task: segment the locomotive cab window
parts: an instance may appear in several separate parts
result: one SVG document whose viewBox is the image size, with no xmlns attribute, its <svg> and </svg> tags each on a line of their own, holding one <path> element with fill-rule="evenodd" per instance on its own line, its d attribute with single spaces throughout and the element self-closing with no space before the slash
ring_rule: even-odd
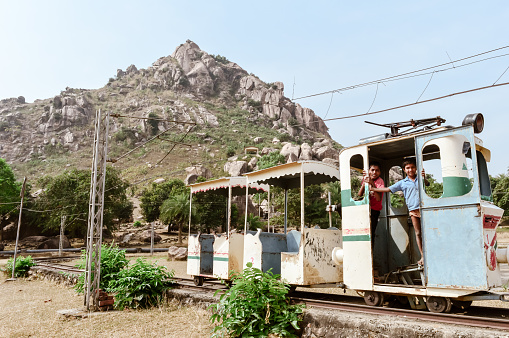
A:
<svg viewBox="0 0 509 338">
<path fill-rule="evenodd" d="M 451 135 L 441 138 L 432 140 L 425 143 L 422 151 L 423 157 L 423 168 L 430 185 L 425 187 L 425 191 L 428 196 L 434 198 L 441 198 L 462 196 L 469 193 L 472 188 L 472 179 L 473 181 L 471 154 L 471 145 L 463 135 Z"/>
<path fill-rule="evenodd" d="M 364 194 L 358 195 L 359 191 L 362 185 L 363 175 L 363 170 L 365 170 L 364 165 L 363 156 L 359 155 L 353 155 L 350 160 L 350 169 L 351 167 L 350 173 L 351 191 L 351 195 L 352 199 L 357 200 L 363 200 Z"/>
</svg>

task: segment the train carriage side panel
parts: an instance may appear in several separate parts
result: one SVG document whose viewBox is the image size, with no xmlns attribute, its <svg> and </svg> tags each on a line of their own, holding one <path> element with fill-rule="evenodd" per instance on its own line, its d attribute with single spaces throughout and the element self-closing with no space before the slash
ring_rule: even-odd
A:
<svg viewBox="0 0 509 338">
<path fill-rule="evenodd" d="M 359 146 L 351 148 L 345 149 L 340 153 L 341 202 L 342 204 L 342 225 L 343 247 L 344 256 L 343 263 L 343 273 L 344 283 L 348 288 L 362 290 L 372 290 L 373 286 L 373 275 L 371 245 L 370 214 L 369 195 L 366 193 L 363 199 L 359 201 L 352 200 L 352 196 L 350 176 L 350 163 L 353 156 L 358 155 L 362 156 L 363 165 L 364 169 L 368 167 L 368 151 L 366 146 Z"/>
</svg>

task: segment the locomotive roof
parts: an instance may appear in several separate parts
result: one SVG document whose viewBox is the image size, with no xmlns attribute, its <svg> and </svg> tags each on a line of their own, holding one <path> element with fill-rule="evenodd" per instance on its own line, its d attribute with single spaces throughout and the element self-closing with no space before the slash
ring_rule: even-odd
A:
<svg viewBox="0 0 509 338">
<path fill-rule="evenodd" d="M 376 140 L 372 142 L 363 143 L 342 149 L 341 151 L 348 149 L 359 147 L 368 147 L 371 161 L 376 160 L 380 161 L 382 160 L 399 159 L 407 157 L 415 157 L 415 137 L 419 136 L 432 134 L 444 131 L 453 131 L 458 129 L 473 128 L 470 126 L 461 126 L 459 127 L 441 127 L 399 136 L 386 138 L 381 140 Z M 476 149 L 482 152 L 487 162 L 489 162 L 490 158 L 490 151 L 484 147 L 481 139 L 475 137 Z M 362 168 L 362 163 L 352 163 L 352 166 Z"/>
</svg>

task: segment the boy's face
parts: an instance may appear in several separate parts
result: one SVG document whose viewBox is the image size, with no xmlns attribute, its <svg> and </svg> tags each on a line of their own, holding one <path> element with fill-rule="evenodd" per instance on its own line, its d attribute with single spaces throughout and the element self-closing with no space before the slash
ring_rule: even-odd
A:
<svg viewBox="0 0 509 338">
<path fill-rule="evenodd" d="M 370 165 L 369 171 L 368 173 L 371 180 L 375 180 L 379 178 L 380 176 L 380 168 L 378 166 L 374 165 L 372 165 L 371 167 Z"/>
<path fill-rule="evenodd" d="M 415 164 L 411 163 L 410 163 L 406 165 L 405 166 L 404 170 L 408 177 L 412 178 L 412 179 L 416 177 L 416 175 L 417 169 Z"/>
</svg>

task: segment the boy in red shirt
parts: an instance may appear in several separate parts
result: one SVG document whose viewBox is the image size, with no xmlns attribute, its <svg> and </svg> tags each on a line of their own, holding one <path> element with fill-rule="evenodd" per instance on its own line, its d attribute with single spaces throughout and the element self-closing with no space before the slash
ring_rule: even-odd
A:
<svg viewBox="0 0 509 338">
<path fill-rule="evenodd" d="M 370 215 L 371 233 L 371 240 L 372 250 L 374 247 L 374 243 L 375 233 L 378 222 L 379 217 L 382 209 L 382 204 L 383 192 L 378 192 L 370 191 L 370 205 L 371 211 Z M 381 172 L 379 163 L 371 163 L 367 174 L 363 170 L 363 180 L 361 184 L 361 187 L 358 193 L 358 196 L 363 196 L 365 188 L 363 184 L 368 183 L 371 187 L 380 188 L 384 188 L 384 184 L 383 179 L 379 177 Z"/>
</svg>

